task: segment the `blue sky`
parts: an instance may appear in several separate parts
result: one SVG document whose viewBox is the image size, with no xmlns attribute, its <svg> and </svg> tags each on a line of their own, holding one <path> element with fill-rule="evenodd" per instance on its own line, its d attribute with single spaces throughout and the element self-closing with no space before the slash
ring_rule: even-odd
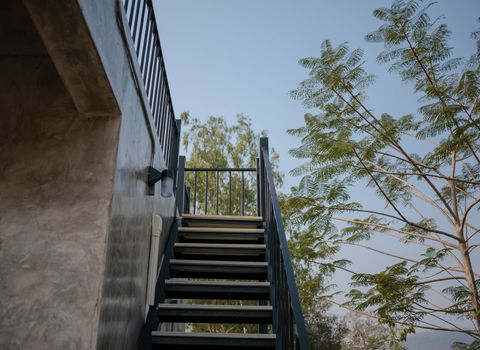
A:
<svg viewBox="0 0 480 350">
<path fill-rule="evenodd" d="M 281 153 L 281 169 L 287 174 L 299 161 L 288 156 L 288 150 L 298 144 L 298 139 L 284 134 L 287 129 L 302 126 L 305 110 L 299 101 L 292 100 L 287 93 L 307 77 L 307 72 L 297 64 L 299 59 L 306 56 L 318 55 L 321 42 L 328 38 L 336 45 L 347 40 L 353 48 L 360 47 L 365 50 L 366 69 L 377 76 L 377 84 L 370 89 L 369 106 L 378 112 L 388 112 L 394 115 L 410 113 L 416 111 L 416 97 L 411 95 L 412 88 L 403 84 L 395 74 L 387 73 L 387 65 L 376 65 L 375 58 L 383 46 L 364 42 L 364 35 L 378 27 L 379 23 L 371 14 L 375 8 L 388 5 L 388 1 L 370 0 L 366 1 L 348 0 L 155 0 L 156 12 L 174 106 L 177 115 L 187 110 L 193 115 L 204 119 L 211 115 L 222 116 L 232 121 L 237 113 L 243 113 L 251 117 L 256 130 L 266 129 L 269 133 L 270 144 Z M 480 0 L 441 0 L 432 8 L 435 15 L 445 14 L 447 22 L 453 31 L 452 40 L 458 55 L 471 54 L 474 49 L 473 42 L 468 36 L 476 26 L 476 17 L 480 16 Z M 286 190 L 298 181 L 287 176 L 285 183 Z"/>
<path fill-rule="evenodd" d="M 298 59 L 308 56 L 318 56 L 322 40 L 330 39 L 335 46 L 347 40 L 352 48 L 362 47 L 365 52 L 365 69 L 377 76 L 377 83 L 369 89 L 368 106 L 378 113 L 387 112 L 393 115 L 415 113 L 418 106 L 417 97 L 412 95 L 413 87 L 402 83 L 396 74 L 387 72 L 389 66 L 376 64 L 376 57 L 383 45 L 364 42 L 364 35 L 381 25 L 371 14 L 375 8 L 388 5 L 391 1 L 367 0 L 201 0 L 155 0 L 156 13 L 174 106 L 177 116 L 184 111 L 190 111 L 191 115 L 206 119 L 209 115 L 222 116 L 233 122 L 236 114 L 243 113 L 251 117 L 256 130 L 267 129 L 271 144 L 280 154 L 280 168 L 286 175 L 284 190 L 297 183 L 298 179 L 289 177 L 288 172 L 301 162 L 288 156 L 288 150 L 298 145 L 298 140 L 286 134 L 286 129 L 303 126 L 303 116 L 307 111 L 299 101 L 292 100 L 288 93 L 307 77 L 308 72 L 298 65 Z M 480 0 L 440 0 L 431 10 L 432 16 L 445 15 L 445 21 L 453 32 L 451 40 L 455 56 L 469 56 L 475 49 L 470 34 L 478 25 L 475 19 L 480 16 Z M 397 262 L 347 247 L 343 252 L 350 257 L 360 257 L 355 263 L 356 270 L 368 270 L 383 264 Z M 391 241 L 380 238 L 377 242 L 377 248 L 395 248 Z M 348 277 L 339 275 L 334 282 L 339 284 L 346 283 Z M 413 247 L 409 253 L 419 254 Z M 358 190 L 357 196 L 363 193 Z"/>
</svg>

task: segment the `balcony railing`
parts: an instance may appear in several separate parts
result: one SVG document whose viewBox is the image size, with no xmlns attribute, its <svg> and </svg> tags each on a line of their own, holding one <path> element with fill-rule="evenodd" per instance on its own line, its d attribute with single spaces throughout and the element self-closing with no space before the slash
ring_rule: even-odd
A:
<svg viewBox="0 0 480 350">
<path fill-rule="evenodd" d="M 185 168 L 185 156 L 179 157 L 179 176 L 177 194 L 178 202 L 178 209 L 180 214 L 228 215 L 247 216 L 258 215 L 260 210 L 258 192 L 258 175 L 257 168 L 253 167 L 229 168 Z M 179 188 L 183 182 L 183 188 Z"/>
<path fill-rule="evenodd" d="M 165 67 L 152 1 L 150 0 L 123 0 L 125 15 L 129 26 L 139 68 L 142 76 L 143 86 L 148 102 L 150 111 L 153 118 L 153 124 L 168 168 L 176 171 L 178 155 L 178 146 L 180 139 L 180 122 L 175 117 Z"/>
</svg>

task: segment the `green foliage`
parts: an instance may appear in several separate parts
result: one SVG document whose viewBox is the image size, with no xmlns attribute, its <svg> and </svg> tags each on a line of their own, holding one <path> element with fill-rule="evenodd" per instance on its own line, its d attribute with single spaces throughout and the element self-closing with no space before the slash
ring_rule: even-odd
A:
<svg viewBox="0 0 480 350">
<path fill-rule="evenodd" d="M 452 350 L 480 350 L 480 341 L 475 341 L 470 344 L 463 343 L 459 342 L 455 342 L 452 346 Z"/>
<path fill-rule="evenodd" d="M 391 327 L 395 326 L 397 320 L 401 319 L 403 323 L 413 324 L 424 317 L 424 313 L 416 311 L 416 305 L 425 302 L 425 287 L 418 283 L 418 276 L 412 275 L 412 271 L 408 269 L 406 261 L 388 267 L 383 271 L 373 274 L 357 273 L 352 276 L 352 287 L 367 287 L 367 290 L 353 289 L 345 295 L 350 298 L 349 304 L 355 305 L 357 309 L 364 310 L 373 307 L 379 318 L 380 323 L 384 323 Z M 405 337 L 407 333 L 404 332 Z"/>
<path fill-rule="evenodd" d="M 310 346 L 312 350 L 321 350 L 325 349 L 334 350 L 341 350 L 342 341 L 346 334 L 347 330 L 345 323 L 337 316 L 327 314 L 328 309 L 331 305 L 322 298 L 334 287 L 327 283 L 330 267 L 315 262 L 324 255 L 325 247 L 319 245 L 313 232 L 304 227 L 294 214 L 294 207 L 289 205 L 289 195 L 281 194 L 279 197 L 285 228 L 289 235 L 289 240 L 288 242 L 295 274 L 299 296 L 310 341 Z"/>
<path fill-rule="evenodd" d="M 427 12 L 432 3 L 424 7 L 421 1 L 395 0 L 390 7 L 377 9 L 373 14 L 383 24 L 365 37 L 368 42 L 382 42 L 386 49 L 378 55 L 378 63 L 389 63 L 391 72 L 398 73 L 403 81 L 412 83 L 421 105 L 417 113 L 395 116 L 385 113 L 377 113 L 367 106 L 367 90 L 375 81 L 375 77 L 365 71 L 362 49 L 350 49 L 346 42 L 335 47 L 328 39 L 322 43 L 319 57 L 309 57 L 299 60 L 300 65 L 309 71 L 309 77 L 291 92 L 291 96 L 302 101 L 306 107 L 318 109 L 319 114 L 305 113 L 304 126 L 287 131 L 301 139 L 301 145 L 290 151 L 292 156 L 304 160 L 304 164 L 291 171 L 291 175 L 302 176 L 299 185 L 293 188 L 287 199 L 290 217 L 302 229 L 292 235 L 292 243 L 307 260 L 317 262 L 315 272 L 328 278 L 338 269 L 352 273 L 352 289 L 345 294 L 348 299 L 346 305 L 371 313 L 388 326 L 401 325 L 400 334 L 403 339 L 417 327 L 444 329 L 450 316 L 474 321 L 475 329 L 450 328 L 478 337 L 480 329 L 480 298 L 470 255 L 478 240 L 478 230 L 472 217 L 480 202 L 480 101 L 480 30 L 472 34 L 478 52 L 468 59 L 453 57 L 449 44 L 450 30 L 438 19 L 431 19 Z M 401 260 L 377 273 L 362 273 L 348 269 L 348 261 L 338 258 L 344 244 L 362 247 Z M 427 295 L 439 281 L 452 285 L 442 291 L 452 302 L 442 307 L 432 305 Z M 386 249 L 379 251 L 370 245 L 379 234 L 397 239 L 395 255 Z M 364 198 L 352 198 L 352 188 L 363 188 L 377 198 L 378 205 L 365 205 Z M 416 244 L 425 251 L 414 257 L 404 258 L 401 253 L 402 244 Z M 332 289 L 322 293 L 332 297 Z M 440 322 L 432 325 L 431 317 Z M 424 278 L 427 271 L 433 279 Z"/>
<path fill-rule="evenodd" d="M 243 115 L 237 115 L 236 124 L 228 125 L 224 118 L 211 116 L 204 122 L 196 117 L 191 117 L 187 111 L 180 116 L 184 127 L 183 136 L 183 144 L 188 153 L 186 167 L 195 168 L 240 168 L 244 167 L 255 168 L 257 158 L 259 154 L 259 138 L 266 136 L 266 131 L 254 132 L 251 119 Z M 210 171 L 208 181 L 208 193 L 206 189 L 206 172 L 199 172 L 197 176 L 197 212 L 203 213 L 216 214 L 217 208 L 216 198 L 217 192 L 217 175 L 218 177 L 219 214 L 241 215 L 242 195 L 242 178 L 240 172 L 231 172 L 231 192 L 229 173 L 225 172 L 214 173 Z M 245 215 L 256 215 L 256 173 L 244 173 L 245 211 Z M 270 155 L 272 168 L 276 184 L 280 187 L 283 182 L 283 174 L 278 170 L 279 154 L 272 148 Z M 185 180 L 191 191 L 191 206 L 193 211 L 193 195 L 195 184 L 193 173 L 187 172 Z M 232 196 L 232 207 L 230 211 L 229 202 L 230 191 Z M 207 208 L 205 208 L 205 194 L 209 195 L 207 201 Z"/>
</svg>

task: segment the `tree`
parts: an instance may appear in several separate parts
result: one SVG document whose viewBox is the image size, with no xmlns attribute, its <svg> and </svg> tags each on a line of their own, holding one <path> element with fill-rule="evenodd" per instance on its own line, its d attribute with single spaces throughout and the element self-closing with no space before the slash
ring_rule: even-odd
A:
<svg viewBox="0 0 480 350">
<path fill-rule="evenodd" d="M 253 130 L 251 119 L 242 115 L 237 115 L 236 124 L 228 125 L 224 118 L 211 116 L 204 122 L 196 117 L 192 117 L 186 112 L 181 115 L 182 122 L 186 129 L 183 133 L 183 144 L 188 154 L 186 168 L 231 168 L 256 167 L 256 159 L 259 154 L 259 138 L 266 136 L 266 131 L 257 132 Z M 226 214 L 241 215 L 241 194 L 242 182 L 240 173 L 232 173 L 232 209 L 230 213 L 228 192 L 230 184 L 228 176 L 219 173 L 219 215 Z M 197 185 L 196 194 L 197 204 L 196 209 L 197 213 L 216 214 L 216 199 L 217 192 L 215 172 L 208 179 L 208 192 L 206 188 L 206 179 L 205 172 L 197 174 Z M 227 324 L 193 324 L 192 329 L 197 332 L 207 331 L 208 332 L 237 333 L 258 331 L 258 327 L 253 325 Z M 257 215 L 256 206 L 256 176 L 245 176 L 244 180 L 245 208 L 245 215 Z M 283 174 L 278 170 L 279 156 L 273 148 L 270 153 L 272 168 L 277 186 L 281 186 L 283 179 Z M 206 303 L 222 304 L 253 305 L 256 301 L 237 301 L 213 300 Z M 186 183 L 194 192 L 194 178 L 193 173 L 186 173 Z M 206 301 L 191 300 L 192 303 L 205 303 Z M 208 194 L 206 208 L 204 203 L 206 193 Z"/>
<path fill-rule="evenodd" d="M 183 144 L 188 153 L 186 166 L 192 168 L 252 168 L 256 167 L 256 160 L 259 154 L 259 138 L 266 136 L 266 131 L 255 132 L 252 127 L 251 119 L 241 114 L 237 115 L 236 124 L 228 125 L 224 118 L 211 116 L 204 123 L 198 117 L 191 117 L 187 111 L 181 115 L 181 119 L 186 129 L 183 133 Z M 196 211 L 203 213 L 216 214 L 216 200 L 209 200 L 217 197 L 217 177 L 218 175 L 219 214 L 224 214 L 240 215 L 242 202 L 242 178 L 240 172 L 229 172 L 209 173 L 208 186 L 208 192 L 206 190 L 206 172 L 199 172 L 197 176 L 196 201 Z M 256 215 L 256 177 L 254 173 L 244 173 L 245 215 Z M 283 174 L 278 170 L 279 155 L 273 148 L 270 153 L 272 168 L 276 184 L 280 187 L 283 182 Z M 186 177 L 186 183 L 192 192 L 191 205 L 193 211 L 193 193 L 195 189 L 194 173 L 187 172 Z M 231 180 L 232 207 L 230 211 L 229 201 L 230 189 L 230 174 Z M 205 193 L 208 194 L 207 205 L 205 209 Z"/>
<path fill-rule="evenodd" d="M 315 237 L 311 237 L 311 232 L 304 227 L 295 214 L 295 208 L 289 205 L 290 199 L 289 194 L 280 194 L 279 198 L 285 229 L 289 236 L 288 244 L 293 266 L 303 314 L 309 338 L 310 346 L 312 350 L 341 350 L 343 340 L 347 333 L 347 327 L 344 321 L 337 316 L 327 313 L 331 305 L 322 297 L 332 289 L 332 285 L 329 285 L 325 275 L 321 271 L 322 266 L 317 265 L 313 258 L 316 257 L 315 246 Z"/>
<path fill-rule="evenodd" d="M 309 70 L 309 76 L 292 94 L 293 98 L 302 100 L 307 107 L 320 109 L 320 114 L 305 114 L 305 125 L 288 132 L 301 138 L 301 146 L 290 151 L 293 156 L 305 160 L 305 164 L 293 170 L 292 175 L 303 175 L 299 185 L 293 189 L 289 203 L 298 219 L 308 231 L 304 234 L 312 241 L 311 259 L 322 266 L 321 273 L 332 274 L 340 269 L 352 274 L 352 289 L 345 294 L 349 301 L 342 306 L 370 313 L 380 321 L 392 327 L 400 324 L 402 340 L 417 327 L 439 330 L 464 332 L 480 340 L 480 303 L 478 274 L 472 263 L 479 245 L 478 220 L 474 219 L 480 204 L 480 121 L 480 30 L 471 35 L 476 41 L 477 53 L 468 59 L 452 58 L 452 50 L 448 42 L 450 32 L 440 19 L 431 19 L 428 14 L 429 5 L 422 7 L 420 2 L 395 0 L 390 7 L 377 9 L 372 14 L 384 23 L 375 31 L 366 35 L 366 41 L 383 43 L 386 49 L 377 56 L 380 63 L 391 63 L 390 71 L 398 73 L 403 81 L 412 83 L 421 105 L 417 113 L 400 116 L 375 113 L 366 101 L 366 90 L 376 79 L 363 68 L 362 49 L 351 50 L 345 42 L 336 48 L 327 40 L 322 43 L 320 56 L 301 59 L 299 64 Z M 337 258 L 345 244 L 360 247 L 373 254 L 384 254 L 399 261 L 374 274 L 349 269 L 349 260 Z M 396 251 L 408 245 L 417 245 L 423 252 L 414 258 L 374 246 L 375 238 L 381 235 L 397 240 Z M 378 198 L 376 206 L 367 206 L 362 198 L 354 200 L 351 194 L 354 187 L 365 188 Z M 444 303 L 432 301 L 432 293 L 440 294 Z M 457 319 L 471 322 L 472 326 L 459 325 Z"/>
<path fill-rule="evenodd" d="M 406 348 L 397 340 L 396 336 L 389 327 L 380 324 L 371 318 L 362 317 L 352 311 L 351 313 L 347 315 L 347 323 L 349 331 L 348 335 L 343 343 L 342 350 L 405 350 Z"/>
</svg>

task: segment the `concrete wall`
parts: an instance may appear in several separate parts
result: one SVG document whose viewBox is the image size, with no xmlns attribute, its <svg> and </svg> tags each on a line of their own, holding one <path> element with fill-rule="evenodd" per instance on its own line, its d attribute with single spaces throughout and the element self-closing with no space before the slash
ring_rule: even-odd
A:
<svg viewBox="0 0 480 350">
<path fill-rule="evenodd" d="M 10 28 L 9 36 L 28 34 L 20 48 L 17 40 L 2 40 L 0 51 L 0 196 L 0 332 L 0 349 L 136 349 L 139 332 L 144 320 L 151 219 L 153 212 L 163 216 L 165 229 L 170 225 L 174 211 L 174 200 L 147 195 L 145 167 L 149 165 L 162 168 L 164 163 L 158 143 L 151 135 L 145 109 L 134 82 L 125 44 L 115 14 L 118 9 L 115 0 L 90 1 L 78 0 L 78 6 L 85 21 L 121 113 L 120 117 L 86 117 L 74 102 L 74 92 L 59 70 L 58 56 L 52 56 L 51 43 L 31 21 L 26 10 L 18 1 L 7 0 L 12 7 L 6 12 L 20 28 Z"/>
</svg>

